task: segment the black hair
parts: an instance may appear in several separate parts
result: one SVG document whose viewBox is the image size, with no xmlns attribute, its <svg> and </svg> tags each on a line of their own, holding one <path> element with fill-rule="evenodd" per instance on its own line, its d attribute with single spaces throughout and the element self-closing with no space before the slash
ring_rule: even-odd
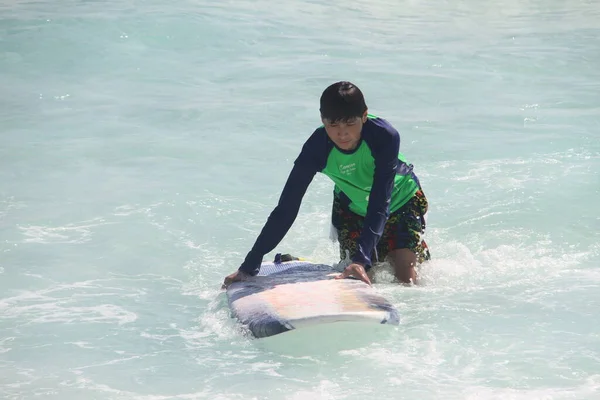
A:
<svg viewBox="0 0 600 400">
<path fill-rule="evenodd" d="M 320 107 L 321 117 L 332 122 L 342 122 L 363 116 L 367 108 L 363 94 L 359 88 L 351 82 L 345 81 L 341 81 L 333 84 L 326 88 L 323 92 L 320 99 Z"/>
</svg>

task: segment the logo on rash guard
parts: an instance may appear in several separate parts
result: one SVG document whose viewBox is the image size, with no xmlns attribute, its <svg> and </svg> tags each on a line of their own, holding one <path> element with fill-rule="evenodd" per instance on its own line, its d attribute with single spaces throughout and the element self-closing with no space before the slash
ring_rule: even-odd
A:
<svg viewBox="0 0 600 400">
<path fill-rule="evenodd" d="M 353 174 L 356 170 L 356 163 L 352 163 L 347 165 L 341 164 L 339 166 L 339 170 L 342 175 L 349 175 Z"/>
</svg>

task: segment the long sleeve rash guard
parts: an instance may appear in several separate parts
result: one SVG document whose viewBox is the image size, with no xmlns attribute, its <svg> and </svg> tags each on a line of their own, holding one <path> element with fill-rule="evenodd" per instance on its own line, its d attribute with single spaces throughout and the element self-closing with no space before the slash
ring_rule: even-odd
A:
<svg viewBox="0 0 600 400">
<path fill-rule="evenodd" d="M 389 215 L 407 202 L 418 189 L 420 185 L 411 165 L 407 163 L 400 151 L 400 135 L 388 121 L 370 114 L 361 131 L 361 138 L 356 148 L 350 151 L 341 150 L 329 138 L 323 126 L 317 128 L 305 143 L 289 175 L 277 205 L 268 218 L 254 245 L 239 268 L 250 275 L 258 274 L 263 256 L 273 250 L 285 236 L 295 221 L 303 198 L 316 173 L 320 171 L 335 182 L 335 193 L 342 198 L 349 210 L 364 217 L 363 229 L 358 239 L 357 251 L 351 261 L 364 265 L 366 269 L 370 269 L 372 252 L 380 239 Z"/>
</svg>

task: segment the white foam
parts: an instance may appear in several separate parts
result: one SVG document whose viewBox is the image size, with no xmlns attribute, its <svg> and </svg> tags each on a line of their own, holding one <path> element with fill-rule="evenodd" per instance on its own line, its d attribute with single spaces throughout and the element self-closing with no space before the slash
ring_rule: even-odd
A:
<svg viewBox="0 0 600 400">
<path fill-rule="evenodd" d="M 19 228 L 27 238 L 22 242 L 27 243 L 32 243 L 47 244 L 51 243 L 76 244 L 87 242 L 91 240 L 93 229 L 99 226 L 114 224 L 113 222 L 107 222 L 102 218 L 95 218 L 89 221 L 85 221 L 75 224 L 70 224 L 55 227 L 34 225 L 26 226 L 19 226 Z"/>
</svg>

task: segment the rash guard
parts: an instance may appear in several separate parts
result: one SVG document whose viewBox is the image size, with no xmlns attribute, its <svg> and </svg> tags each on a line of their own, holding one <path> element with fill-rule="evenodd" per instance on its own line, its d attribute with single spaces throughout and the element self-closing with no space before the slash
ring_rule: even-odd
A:
<svg viewBox="0 0 600 400">
<path fill-rule="evenodd" d="M 334 193 L 341 198 L 341 203 L 351 211 L 364 217 L 363 229 L 358 239 L 357 253 L 353 256 L 352 261 L 364 265 L 367 270 L 371 267 L 371 259 L 372 253 L 382 234 L 389 215 L 407 203 L 420 187 L 419 181 L 413 171 L 413 166 L 407 162 L 400 150 L 400 136 L 396 129 L 385 119 L 369 114 L 361 132 L 361 138 L 355 149 L 347 151 L 337 147 L 329 138 L 323 126 L 317 128 L 304 144 L 289 175 L 277 205 L 268 218 L 254 245 L 239 268 L 250 275 L 258 274 L 263 256 L 273 250 L 285 236 L 296 219 L 303 198 L 316 173 L 320 172 L 329 177 L 334 183 Z"/>
</svg>

